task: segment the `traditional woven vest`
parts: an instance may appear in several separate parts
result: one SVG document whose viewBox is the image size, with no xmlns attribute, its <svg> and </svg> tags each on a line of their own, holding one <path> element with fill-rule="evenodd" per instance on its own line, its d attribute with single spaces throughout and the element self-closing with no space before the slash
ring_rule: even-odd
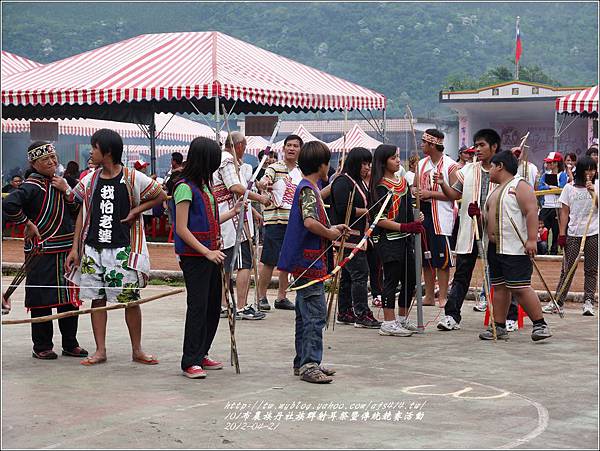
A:
<svg viewBox="0 0 600 451">
<path fill-rule="evenodd" d="M 188 222 L 187 226 L 190 231 L 199 242 L 210 250 L 215 250 L 219 248 L 219 241 L 220 231 L 218 207 L 215 199 L 212 204 L 208 194 L 201 190 L 192 182 L 182 178 L 175 184 L 174 191 L 182 183 L 188 184 L 192 191 L 192 200 L 190 204 L 189 211 Z M 173 214 L 173 236 L 176 254 L 186 256 L 201 256 L 196 250 L 187 245 L 179 236 L 176 231 L 176 214 Z M 171 199 L 173 211 L 175 211 L 174 199 Z"/>
<path fill-rule="evenodd" d="M 298 186 L 295 193 L 286 231 L 277 267 L 280 270 L 288 272 L 297 277 L 304 273 L 303 278 L 314 279 L 327 275 L 327 256 L 325 252 L 327 241 L 311 232 L 305 228 L 299 203 L 299 197 L 303 187 L 308 187 L 314 191 L 317 200 L 319 220 L 323 225 L 328 226 L 328 222 L 319 191 L 307 180 L 303 179 Z M 318 257 L 320 259 L 312 267 L 308 268 Z"/>
</svg>

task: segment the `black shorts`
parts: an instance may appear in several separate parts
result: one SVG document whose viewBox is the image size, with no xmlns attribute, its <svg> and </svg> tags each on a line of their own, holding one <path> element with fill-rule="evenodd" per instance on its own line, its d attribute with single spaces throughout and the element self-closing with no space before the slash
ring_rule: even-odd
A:
<svg viewBox="0 0 600 451">
<path fill-rule="evenodd" d="M 266 265 L 276 267 L 278 262 L 287 226 L 286 224 L 273 224 L 271 225 L 266 225 L 264 230 L 263 243 L 263 247 L 260 262 Z"/>
<path fill-rule="evenodd" d="M 426 245 L 422 245 L 423 255 L 423 265 L 430 268 L 445 269 L 455 266 L 454 257 L 451 251 L 450 240 L 450 236 L 438 235 L 435 232 L 431 209 L 431 204 L 428 202 L 421 203 L 423 213 L 425 218 L 423 224 L 426 231 L 425 240 L 426 238 Z"/>
<path fill-rule="evenodd" d="M 525 255 L 516 255 L 498 254 L 496 251 L 496 243 L 488 243 L 488 250 L 487 255 L 489 270 L 490 281 L 492 285 L 504 285 L 510 289 L 526 288 L 531 286 L 531 278 L 533 266 L 529 256 Z"/>
<path fill-rule="evenodd" d="M 239 253 L 238 256 L 236 268 L 239 269 L 252 269 L 252 262 L 250 246 L 250 242 L 251 241 L 247 240 L 241 243 L 240 248 L 242 258 L 241 265 L 239 259 Z M 227 249 L 223 250 L 226 256 L 224 263 L 224 268 L 226 272 L 230 272 L 234 248 L 234 246 Z"/>
</svg>

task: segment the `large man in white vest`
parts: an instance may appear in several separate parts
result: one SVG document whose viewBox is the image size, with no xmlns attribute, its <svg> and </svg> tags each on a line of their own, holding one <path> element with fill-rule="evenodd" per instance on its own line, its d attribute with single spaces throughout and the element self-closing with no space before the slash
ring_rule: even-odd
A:
<svg viewBox="0 0 600 451">
<path fill-rule="evenodd" d="M 437 325 L 438 329 L 447 331 L 460 329 L 461 313 L 462 304 L 469 288 L 473 272 L 478 256 L 478 249 L 475 240 L 474 220 L 469 216 L 469 210 L 485 204 L 488 193 L 496 186 L 490 182 L 489 170 L 491 165 L 490 160 L 500 148 L 501 139 L 497 132 L 491 129 L 481 129 L 474 136 L 474 147 L 476 148 L 477 162 L 469 163 L 455 173 L 456 180 L 451 186 L 436 174 L 434 178 L 448 198 L 455 200 L 462 199 L 459 215 L 460 220 L 456 248 L 456 268 L 452 285 L 445 308 L 445 315 Z M 481 238 L 485 235 L 480 233 Z"/>
</svg>

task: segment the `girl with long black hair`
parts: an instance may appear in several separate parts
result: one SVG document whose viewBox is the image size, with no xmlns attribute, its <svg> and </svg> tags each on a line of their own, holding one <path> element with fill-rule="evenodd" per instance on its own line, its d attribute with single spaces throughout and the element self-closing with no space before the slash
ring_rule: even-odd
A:
<svg viewBox="0 0 600 451">
<path fill-rule="evenodd" d="M 223 364 L 209 358 L 208 353 L 216 333 L 219 320 L 222 290 L 221 266 L 226 256 L 221 250 L 220 224 L 234 216 L 240 205 L 219 216 L 218 205 L 211 190 L 213 172 L 217 170 L 221 162 L 221 150 L 217 142 L 209 138 L 199 137 L 191 142 L 185 167 L 174 188 L 172 207 L 174 211 L 174 239 L 175 249 L 184 277 L 187 293 L 187 306 L 182 360 L 181 365 L 184 376 L 191 378 L 206 378 L 205 370 L 222 368 Z"/>
<path fill-rule="evenodd" d="M 585 156 L 577 160 L 573 184 L 565 184 L 558 201 L 560 205 L 560 231 L 557 242 L 559 246 L 564 247 L 563 264 L 557 289 L 560 293 L 557 300 L 561 310 L 564 303 L 575 273 L 568 274 L 578 258 L 582 239 L 586 237 L 584 248 L 584 295 L 583 316 L 594 316 L 593 304 L 595 296 L 598 273 L 598 196 L 597 164 L 592 158 Z M 549 304 L 542 309 L 546 313 L 553 313 L 556 307 Z M 588 217 L 590 222 L 588 227 Z"/>
<path fill-rule="evenodd" d="M 371 201 L 375 203 L 392 191 L 393 196 L 386 209 L 373 234 L 376 249 L 380 256 L 383 264 L 384 283 L 383 294 L 383 304 L 384 320 L 379 331 L 379 335 L 400 336 L 409 336 L 419 329 L 408 320 L 408 312 L 416 284 L 414 267 L 415 263 L 413 233 L 423 233 L 422 218 L 415 222 L 412 207 L 412 197 L 406 179 L 395 175 L 401 165 L 396 146 L 382 144 L 376 148 L 374 155 L 370 188 Z M 399 282 L 401 286 L 398 302 L 398 316 L 395 315 L 395 295 Z"/>
<path fill-rule="evenodd" d="M 332 220 L 334 224 L 343 224 L 350 200 L 351 194 L 354 191 L 348 226 L 352 225 L 350 235 L 345 242 L 343 252 L 345 257 L 355 248 L 368 228 L 368 188 L 364 180 L 367 176 L 371 165 L 372 157 L 371 152 L 361 147 L 354 147 L 348 154 L 341 173 L 332 183 L 330 202 L 332 207 Z M 367 285 L 369 270 L 366 252 L 358 252 L 342 270 L 339 292 L 339 311 L 336 322 L 340 324 L 352 324 L 356 327 L 371 328 L 379 328 L 381 323 L 375 319 L 368 305 L 368 294 Z"/>
</svg>

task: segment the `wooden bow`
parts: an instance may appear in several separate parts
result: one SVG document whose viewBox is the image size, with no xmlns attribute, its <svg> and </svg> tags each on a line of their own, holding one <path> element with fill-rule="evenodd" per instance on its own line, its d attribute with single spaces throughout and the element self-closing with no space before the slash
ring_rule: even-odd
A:
<svg viewBox="0 0 600 451">
<path fill-rule="evenodd" d="M 330 287 L 329 296 L 327 303 L 326 328 L 328 328 L 333 304 L 336 304 L 336 295 L 340 295 L 338 294 L 340 279 L 340 272 L 334 278 Z M 356 184 L 354 186 L 347 205 L 344 224 L 348 226 L 350 221 L 356 188 Z M 340 265 L 343 258 L 345 242 L 346 242 L 346 235 L 343 235 L 340 244 L 337 256 L 336 266 Z"/>
<path fill-rule="evenodd" d="M 346 257 L 328 274 L 319 278 L 310 281 L 302 285 L 292 288 L 293 283 L 289 286 L 287 291 L 295 291 L 312 286 L 314 284 L 328 280 L 337 274 L 361 249 L 365 244 L 367 240 L 372 234 L 374 229 L 381 218 L 386 207 L 392 197 L 393 193 L 391 190 L 386 196 L 379 199 L 384 201 L 374 220 L 361 240 L 347 257 Z M 301 279 L 303 274 L 304 274 L 331 248 L 332 244 L 315 260 L 311 264 L 300 276 L 296 278 L 294 282 Z M 354 225 L 364 214 L 353 223 Z"/>
<path fill-rule="evenodd" d="M 2 325 L 22 324 L 31 323 L 39 323 L 75 316 L 117 309 L 128 308 L 139 305 L 169 296 L 181 293 L 186 290 L 183 288 L 179 288 L 174 290 L 133 301 L 108 305 L 107 306 L 76 310 L 73 310 L 56 314 L 33 318 L 13 320 L 6 320 L 2 321 Z"/>
</svg>

